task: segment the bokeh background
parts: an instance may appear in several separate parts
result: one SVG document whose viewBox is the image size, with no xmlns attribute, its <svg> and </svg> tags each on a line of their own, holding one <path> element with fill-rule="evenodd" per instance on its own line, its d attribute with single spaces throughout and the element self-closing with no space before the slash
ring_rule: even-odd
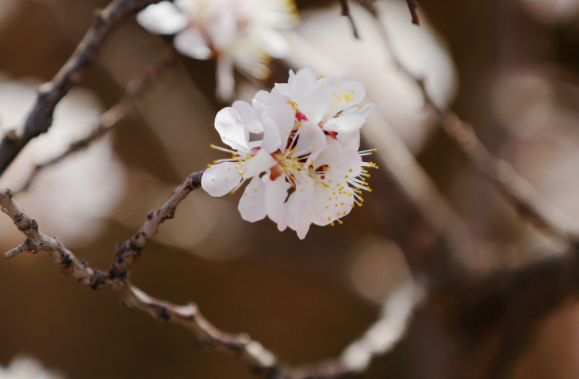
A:
<svg viewBox="0 0 579 379">
<path fill-rule="evenodd" d="M 370 178 L 374 191 L 365 196 L 365 207 L 355 209 L 340 227 L 313 227 L 303 242 L 290 230 L 281 233 L 267 219 L 256 224 L 243 223 L 237 211 L 238 195 L 213 199 L 201 191 L 194 192 L 179 208 L 175 219 L 164 224 L 131 273 L 134 283 L 154 296 L 177 302 L 195 301 L 210 321 L 226 331 L 246 332 L 293 365 L 337 356 L 379 316 L 380 305 L 391 291 L 410 277 L 405 256 L 396 239 L 406 208 L 400 204 L 400 189 L 380 170 Z M 412 71 L 425 78 L 427 87 L 438 104 L 447 104 L 472 125 L 488 149 L 508 161 L 556 205 L 574 216 L 579 216 L 576 188 L 579 184 L 579 76 L 579 0 L 420 0 L 421 27 L 412 26 L 405 1 L 377 1 L 396 54 Z M 182 58 L 142 99 L 138 109 L 110 135 L 62 163 L 45 171 L 26 193 L 17 194 L 17 201 L 36 219 L 47 234 L 60 236 L 69 248 L 92 265 L 106 270 L 118 244 L 132 235 L 150 209 L 156 209 L 183 178 L 221 156 L 208 145 L 219 140 L 212 123 L 216 112 L 226 104 L 215 100 L 215 63 Z M 271 62 L 272 78 L 263 84 L 238 77 L 237 97 L 248 101 L 258 89 L 287 80 L 287 70 L 311 64 L 320 72 L 355 75 L 367 85 L 367 101 L 377 103 L 376 113 L 395 130 L 457 210 L 483 248 L 481 256 L 467 259 L 470 266 L 482 272 L 515 267 L 560 252 L 558 245 L 519 220 L 491 185 L 481 178 L 444 133 L 422 111 L 422 97 L 417 88 L 395 68 L 372 16 L 354 2 L 351 6 L 362 40 L 354 40 L 348 20 L 340 16 L 337 1 L 297 1 L 303 24 L 286 35 L 293 49 L 289 59 Z M 119 307 L 116 295 L 109 291 L 90 291 L 62 274 L 47 256 L 21 256 L 0 262 L 0 363 L 5 365 L 18 354 L 27 353 L 70 378 L 251 378 L 240 362 L 222 354 L 198 350 L 191 335 L 179 327 L 156 322 L 146 315 Z M 70 55 L 92 21 L 94 10 L 108 3 L 100 0 L 0 0 L 0 131 L 17 127 L 34 99 L 34 86 L 52 78 Z M 53 130 L 21 155 L 0 181 L 1 187 L 17 187 L 26 177 L 33 163 L 48 159 L 91 130 L 99 114 L 119 101 L 126 85 L 171 44 L 171 38 L 150 35 L 131 18 L 118 28 L 80 84 L 58 107 Z M 511 378 L 576 378 L 579 373 L 579 309 L 572 302 L 545 321 L 512 371 Z M 436 378 L 449 346 L 424 354 L 422 340 L 439 339 L 444 327 L 434 322 L 421 324 L 393 353 L 377 360 L 363 377 L 413 378 L 428 370 Z M 5 216 L 0 219 L 0 250 L 7 251 L 23 240 Z M 417 362 L 417 356 L 431 358 Z"/>
</svg>

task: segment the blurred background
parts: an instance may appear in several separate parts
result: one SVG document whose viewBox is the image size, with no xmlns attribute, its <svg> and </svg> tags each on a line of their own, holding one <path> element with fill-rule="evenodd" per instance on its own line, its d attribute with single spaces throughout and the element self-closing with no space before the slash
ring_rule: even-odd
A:
<svg viewBox="0 0 579 379">
<path fill-rule="evenodd" d="M 365 196 L 365 207 L 356 208 L 340 227 L 313 227 L 303 242 L 290 230 L 280 233 L 268 219 L 254 224 L 243 222 L 237 210 L 239 194 L 215 199 L 198 190 L 182 203 L 174 220 L 164 224 L 132 271 L 133 282 L 151 295 L 179 303 L 195 301 L 207 318 L 218 327 L 231 332 L 246 332 L 291 364 L 309 363 L 339 355 L 348 343 L 361 335 L 379 315 L 381 305 L 392 291 L 412 276 L 398 235 L 409 208 L 397 185 L 384 171 L 377 170 L 370 179 L 374 192 Z M 488 149 L 509 162 L 553 203 L 576 218 L 579 214 L 576 189 L 579 184 L 579 76 L 579 0 L 420 0 L 421 28 L 413 26 L 404 0 L 375 1 L 392 48 L 410 71 L 426 79 L 426 87 L 438 104 L 449 106 L 472 125 Z M 157 208 L 186 176 L 222 156 L 208 145 L 220 141 L 212 122 L 217 111 L 228 104 L 215 99 L 215 62 L 182 57 L 140 100 L 139 110 L 91 147 L 44 171 L 27 192 L 19 193 L 16 199 L 49 235 L 58 235 L 75 254 L 97 268 L 108 269 L 117 244 L 130 237 L 144 220 L 148 211 Z M 514 267 L 561 252 L 559 245 L 521 221 L 493 187 L 478 174 L 448 138 L 423 111 L 420 90 L 396 69 L 377 24 L 368 12 L 353 1 L 350 6 L 362 40 L 356 40 L 336 1 L 298 1 L 301 25 L 283 33 L 292 48 L 286 60 L 272 60 L 269 80 L 250 80 L 236 73 L 236 97 L 249 101 L 256 91 L 287 80 L 287 70 L 312 65 L 320 73 L 355 76 L 367 86 L 367 102 L 376 103 L 375 118 L 366 126 L 388 124 L 410 150 L 465 221 L 481 248 L 477 257 L 463 257 L 466 265 L 482 273 Z M 191 335 L 180 327 L 158 323 L 145 314 L 120 308 L 115 294 L 109 291 L 90 291 L 60 273 L 48 256 L 20 256 L 9 261 L 0 259 L 0 364 L 5 365 L 24 352 L 68 378 L 251 378 L 240 362 L 226 355 L 198 350 Z M 0 130 L 5 131 L 19 126 L 34 100 L 34 87 L 52 78 L 75 48 L 92 21 L 94 10 L 108 5 L 103 0 L 0 0 Z M 34 164 L 51 159 L 94 128 L 98 115 L 119 101 L 126 85 L 169 46 L 173 38 L 149 34 L 131 17 L 120 25 L 82 81 L 58 106 L 53 128 L 24 150 L 0 181 L 0 187 L 18 188 L 26 179 Z M 579 308 L 572 302 L 546 320 L 509 376 L 513 378 L 576 378 L 579 374 Z M 445 326 L 434 320 L 422 321 L 393 353 L 377 360 L 363 377 L 434 378 L 453 352 L 453 342 L 444 336 Z M 7 217 L 0 217 L 0 250 L 7 251 L 24 240 Z M 425 346 L 439 347 L 425 354 Z M 424 345 L 425 338 L 438 342 Z"/>
</svg>

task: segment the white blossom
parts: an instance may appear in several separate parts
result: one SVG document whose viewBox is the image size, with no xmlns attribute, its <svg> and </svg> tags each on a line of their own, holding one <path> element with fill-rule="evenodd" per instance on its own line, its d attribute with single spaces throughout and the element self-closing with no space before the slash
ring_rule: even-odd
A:
<svg viewBox="0 0 579 379">
<path fill-rule="evenodd" d="M 41 363 L 36 359 L 26 356 L 19 355 L 13 358 L 9 364 L 4 367 L 0 366 L 0 379 L 63 379 L 63 376 L 53 371 L 44 369 Z"/>
<path fill-rule="evenodd" d="M 137 21 L 145 28 L 151 32 L 159 34 L 175 34 L 174 45 L 181 53 L 196 59 L 217 58 L 217 94 L 224 99 L 229 99 L 233 96 L 234 86 L 233 69 L 234 65 L 245 74 L 260 79 L 269 77 L 268 58 L 285 58 L 289 52 L 289 44 L 277 29 L 291 28 L 299 24 L 299 17 L 293 0 L 175 0 L 174 3 L 166 1 L 151 5 L 137 15 Z"/>
<path fill-rule="evenodd" d="M 34 218 L 40 222 L 47 233 L 58 235 L 72 245 L 87 243 L 98 236 L 106 225 L 106 221 L 121 199 L 124 188 L 125 173 L 123 166 L 117 160 L 113 151 L 110 138 L 104 138 L 92 144 L 88 149 L 74 154 L 58 164 L 47 168 L 36 178 L 29 190 L 18 194 L 18 202 L 26 209 L 34 209 Z M 64 153 L 72 143 L 88 135 L 97 126 L 99 115 L 102 111 L 100 103 L 93 93 L 84 88 L 74 88 L 56 107 L 53 124 L 49 131 L 31 141 L 8 168 L 0 180 L 0 187 L 18 189 L 26 182 L 32 173 L 36 164 L 42 164 Z M 12 80 L 0 77 L 0 132 L 11 130 L 21 133 L 26 118 L 37 97 L 36 86 L 41 83 L 33 79 Z M 8 243 L 13 238 L 20 239 L 20 234 L 2 224 L 11 220 L 0 220 L 0 241 Z"/>
<path fill-rule="evenodd" d="M 312 223 L 322 226 L 339 222 L 357 204 L 362 205 L 361 191 L 370 189 L 364 179 L 369 176 L 364 167 L 376 167 L 373 163 L 363 162 L 361 156 L 372 154 L 372 150 L 359 152 L 360 137 L 359 130 L 374 105 L 359 106 L 365 92 L 362 83 L 351 77 L 336 78 L 330 77 L 318 78 L 312 68 L 308 67 L 295 74 L 291 71 L 288 84 L 278 84 L 271 92 L 261 91 L 256 94 L 251 107 L 246 102 L 235 102 L 232 108 L 226 108 L 218 113 L 215 126 L 222 138 L 233 150 L 221 149 L 233 153 L 233 158 L 217 161 L 203 176 L 203 187 L 211 196 L 221 196 L 240 187 L 244 180 L 251 179 L 240 200 L 239 211 L 245 220 L 254 222 L 267 217 L 278 224 L 280 232 L 288 226 L 304 239 Z M 263 140 L 249 142 L 249 132 L 257 132 L 264 131 Z"/>
</svg>

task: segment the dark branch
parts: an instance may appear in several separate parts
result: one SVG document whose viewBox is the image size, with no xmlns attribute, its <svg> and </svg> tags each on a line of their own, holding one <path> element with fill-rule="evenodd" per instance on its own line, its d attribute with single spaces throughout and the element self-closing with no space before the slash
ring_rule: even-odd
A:
<svg viewBox="0 0 579 379">
<path fill-rule="evenodd" d="M 348 17 L 352 26 L 353 32 L 354 35 L 356 39 L 360 39 L 359 35 L 358 34 L 356 26 L 350 12 L 348 1 L 349 0 L 340 0 L 341 10 L 341 15 L 344 16 Z"/>
<path fill-rule="evenodd" d="M 417 85 L 421 91 L 424 98 L 425 106 L 431 109 L 437 120 L 447 134 L 466 155 L 475 166 L 491 183 L 495 184 L 521 217 L 529 221 L 537 227 L 554 235 L 570 241 L 577 239 L 579 235 L 579 225 L 575 220 L 552 204 L 533 187 L 526 179 L 519 175 L 509 163 L 493 155 L 478 138 L 473 128 L 451 111 L 438 106 L 426 90 L 424 79 L 416 76 L 401 62 L 388 37 L 386 30 L 376 14 L 376 19 L 382 26 L 381 30 L 382 36 L 394 62 L 401 72 Z"/>
<path fill-rule="evenodd" d="M 103 136 L 107 133 L 122 120 L 129 115 L 136 105 L 142 94 L 161 76 L 165 73 L 167 69 L 177 61 L 178 54 L 172 47 L 154 64 L 146 68 L 139 77 L 128 83 L 125 94 L 121 101 L 100 116 L 99 124 L 88 136 L 71 144 L 67 150 L 56 158 L 42 164 L 36 165 L 28 180 L 18 192 L 23 190 L 27 190 L 41 171 L 48 167 L 58 163 L 69 156 L 88 147 L 93 142 Z"/>
<path fill-rule="evenodd" d="M 191 174 L 181 185 L 177 187 L 173 193 L 160 209 L 148 214 L 147 219 L 138 232 L 134 234 L 131 238 L 118 246 L 109 274 L 112 279 L 117 278 L 126 278 L 129 270 L 131 266 L 141 254 L 141 250 L 145 247 L 147 242 L 158 232 L 158 226 L 166 220 L 174 217 L 176 209 L 180 202 L 191 192 L 201 186 L 201 180 L 204 170 Z"/>
<path fill-rule="evenodd" d="M 85 71 L 94 61 L 107 38 L 118 24 L 128 15 L 150 4 L 155 3 L 161 0 L 113 0 L 104 10 L 97 12 L 93 26 L 88 30 L 80 43 L 70 58 L 51 81 L 44 84 L 39 87 L 36 101 L 24 124 L 23 130 L 20 134 L 13 131 L 6 134 L 0 143 L 0 176 L 9 165 L 30 140 L 48 131 L 52 123 L 54 110 L 59 101 L 82 79 Z"/>
<path fill-rule="evenodd" d="M 23 244 L 7 253 L 8 258 L 23 252 L 35 253 L 45 250 L 61 268 L 62 272 L 75 278 L 81 283 L 92 289 L 108 288 L 117 292 L 128 308 L 140 310 L 149 314 L 157 320 L 181 325 L 192 331 L 201 348 L 224 352 L 241 359 L 252 372 L 269 379 L 295 379 L 330 378 L 362 371 L 374 356 L 388 352 L 403 335 L 408 321 L 416 304 L 420 301 L 419 297 L 407 292 L 407 287 L 386 304 L 383 317 L 374 324 L 360 341 L 356 341 L 346 349 L 345 356 L 312 365 L 290 367 L 280 362 L 275 355 L 245 333 L 233 334 L 222 331 L 211 324 L 200 312 L 196 304 L 179 305 L 151 297 L 131 284 L 128 279 L 128 271 L 150 238 L 155 235 L 160 224 L 164 221 L 173 217 L 178 204 L 192 191 L 200 187 L 203 170 L 190 175 L 184 183 L 178 187 L 162 207 L 148 215 L 147 220 L 133 237 L 119 246 L 109 274 L 90 268 L 86 262 L 77 258 L 55 237 L 49 237 L 41 233 L 35 220 L 29 217 L 13 200 L 11 190 L 0 190 L 0 209 L 9 216 L 27 238 Z M 363 342 L 376 339 L 375 333 L 380 334 L 384 327 L 375 329 L 375 325 L 385 326 L 396 335 L 380 346 Z M 354 350 L 356 357 L 363 356 L 364 360 L 361 364 L 348 359 L 348 352 Z M 405 310 L 400 312 L 400 306 Z"/>
<path fill-rule="evenodd" d="M 417 8 L 419 7 L 418 3 L 414 0 L 406 0 L 410 13 L 412 17 L 412 23 L 418 26 L 420 26 L 420 20 L 417 12 Z"/>
</svg>

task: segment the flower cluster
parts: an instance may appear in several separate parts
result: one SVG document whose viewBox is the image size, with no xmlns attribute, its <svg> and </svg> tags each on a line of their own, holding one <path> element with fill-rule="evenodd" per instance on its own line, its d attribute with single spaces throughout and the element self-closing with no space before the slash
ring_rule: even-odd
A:
<svg viewBox="0 0 579 379">
<path fill-rule="evenodd" d="M 365 96 L 365 89 L 362 83 L 353 77 L 318 77 L 313 68 L 307 67 L 294 74 L 291 70 L 288 83 L 276 84 L 271 93 L 260 90 L 250 104 L 238 100 L 230 107 L 222 109 L 216 116 L 215 126 L 223 142 L 231 148 L 212 147 L 232 154 L 232 158 L 216 161 L 203 175 L 202 186 L 211 196 L 221 196 L 237 190 L 246 180 L 250 180 L 239 203 L 239 210 L 243 219 L 253 222 L 268 217 L 276 223 L 282 232 L 287 226 L 296 231 L 301 240 L 305 237 L 312 223 L 322 226 L 339 222 L 356 204 L 362 205 L 362 190 L 371 191 L 365 179 L 370 176 L 364 167 L 375 167 L 374 163 L 362 161 L 362 156 L 371 154 L 372 150 L 358 151 L 360 143 L 360 129 L 374 105 L 370 104 L 363 107 L 359 104 Z M 263 133 L 263 140 L 250 141 L 250 134 Z"/>
<path fill-rule="evenodd" d="M 196 59 L 206 60 L 213 57 L 217 59 L 217 94 L 224 99 L 232 98 L 234 87 L 233 69 L 234 65 L 245 74 L 262 80 L 269 76 L 268 62 L 270 57 L 277 58 L 285 58 L 289 51 L 289 44 L 277 29 L 293 28 L 300 22 L 294 0 L 175 0 L 174 2 L 164 1 L 149 6 L 137 15 L 137 21 L 150 32 L 158 34 L 175 34 L 174 45 L 181 53 Z"/>
</svg>

